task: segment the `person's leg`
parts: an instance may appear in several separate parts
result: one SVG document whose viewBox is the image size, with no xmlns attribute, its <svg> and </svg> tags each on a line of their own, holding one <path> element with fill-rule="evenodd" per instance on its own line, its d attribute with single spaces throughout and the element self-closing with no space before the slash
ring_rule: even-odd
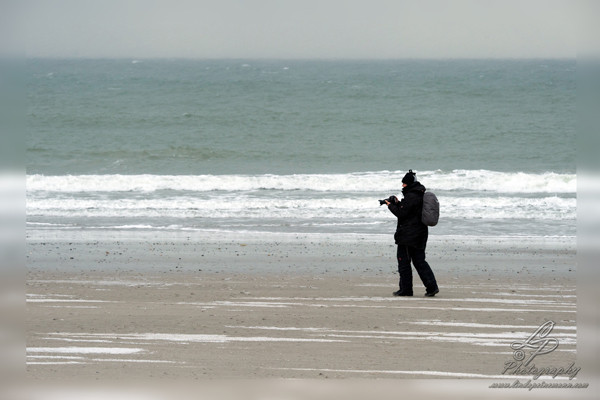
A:
<svg viewBox="0 0 600 400">
<path fill-rule="evenodd" d="M 413 292 L 412 283 L 412 276 L 411 259 L 407 247 L 402 245 L 398 245 L 397 252 L 399 279 L 399 291 L 393 293 L 398 296 L 412 296 Z"/>
<path fill-rule="evenodd" d="M 439 291 L 435 276 L 430 266 L 426 260 L 425 249 L 420 249 L 409 247 L 408 252 L 414 266 L 421 280 L 426 288 L 426 294 L 433 295 Z"/>
</svg>

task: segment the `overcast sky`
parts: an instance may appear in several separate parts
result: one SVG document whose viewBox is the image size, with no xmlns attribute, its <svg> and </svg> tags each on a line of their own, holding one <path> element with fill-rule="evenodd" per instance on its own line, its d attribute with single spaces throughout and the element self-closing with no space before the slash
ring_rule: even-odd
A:
<svg viewBox="0 0 600 400">
<path fill-rule="evenodd" d="M 134 58 L 157 57 L 219 58 L 486 58 L 575 57 L 577 44 L 576 1 L 569 0 L 228 0 L 2 0 L 0 23 L 11 29 L 10 44 L 27 57 L 121 57 Z"/>
</svg>

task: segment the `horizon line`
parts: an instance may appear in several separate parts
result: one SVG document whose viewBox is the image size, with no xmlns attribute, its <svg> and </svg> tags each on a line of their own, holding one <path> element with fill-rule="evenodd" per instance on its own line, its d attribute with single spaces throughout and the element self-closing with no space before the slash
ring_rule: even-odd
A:
<svg viewBox="0 0 600 400">
<path fill-rule="evenodd" d="M 576 61 L 579 57 L 575 56 L 531 57 L 385 57 L 333 57 L 329 58 L 323 57 L 220 57 L 197 57 L 175 56 L 171 57 L 157 56 L 143 56 L 139 57 L 133 56 L 36 56 L 8 57 L 0 56 L 1 59 L 41 60 L 39 59 L 52 60 L 129 60 L 134 61 L 167 60 L 206 61 L 223 61 L 228 60 L 235 61 L 239 60 L 248 61 L 524 61 L 547 60 Z"/>
</svg>

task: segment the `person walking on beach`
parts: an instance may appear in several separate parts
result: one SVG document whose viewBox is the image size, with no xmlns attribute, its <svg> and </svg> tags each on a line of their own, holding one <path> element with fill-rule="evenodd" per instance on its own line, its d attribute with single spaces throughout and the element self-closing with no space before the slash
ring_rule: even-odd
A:
<svg viewBox="0 0 600 400">
<path fill-rule="evenodd" d="M 416 180 L 416 174 L 411 170 L 402 178 L 402 187 L 403 199 L 399 201 L 394 195 L 385 201 L 389 209 L 398 219 L 397 227 L 394 237 L 397 248 L 398 270 L 400 276 L 399 281 L 399 291 L 392 292 L 394 296 L 413 296 L 413 291 L 411 261 L 426 289 L 425 296 L 432 297 L 439 292 L 438 286 L 433 271 L 426 260 L 425 250 L 428 238 L 428 226 L 423 223 L 421 219 L 423 203 L 423 198 L 426 188 Z"/>
</svg>

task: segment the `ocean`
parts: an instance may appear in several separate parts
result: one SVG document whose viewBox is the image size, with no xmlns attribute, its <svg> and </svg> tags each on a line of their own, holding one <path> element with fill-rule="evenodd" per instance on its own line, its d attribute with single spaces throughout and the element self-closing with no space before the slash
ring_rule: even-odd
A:
<svg viewBox="0 0 600 400">
<path fill-rule="evenodd" d="M 401 178 L 408 169 L 414 169 L 420 182 L 437 195 L 441 206 L 440 224 L 430 229 L 430 235 L 485 237 L 574 237 L 576 233 L 576 169 L 575 60 L 405 60 L 369 61 L 197 60 L 71 60 L 31 59 L 24 67 L 28 106 L 26 149 L 26 223 L 28 233 L 124 231 L 139 232 L 280 233 L 375 235 L 393 233 L 397 220 L 377 201 L 393 194 L 401 196 Z"/>
</svg>

